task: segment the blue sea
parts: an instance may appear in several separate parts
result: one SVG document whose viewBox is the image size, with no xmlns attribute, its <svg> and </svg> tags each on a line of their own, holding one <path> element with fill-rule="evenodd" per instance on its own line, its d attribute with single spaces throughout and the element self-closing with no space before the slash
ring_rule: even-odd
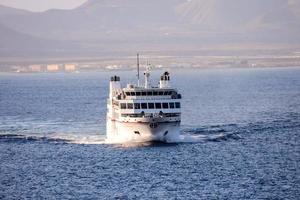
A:
<svg viewBox="0 0 300 200">
<path fill-rule="evenodd" d="M 173 86 L 178 88 L 182 95 L 182 112 L 181 139 L 174 143 L 143 143 L 109 144 L 105 142 L 106 104 L 110 75 L 119 75 L 123 84 L 136 82 L 134 71 L 39 74 L 0 74 L 0 199 L 296 199 L 300 199 L 300 68 L 265 68 L 263 69 L 231 69 L 171 70 L 171 78 Z M 152 85 L 156 84 L 162 71 L 153 71 L 152 76 Z"/>
</svg>

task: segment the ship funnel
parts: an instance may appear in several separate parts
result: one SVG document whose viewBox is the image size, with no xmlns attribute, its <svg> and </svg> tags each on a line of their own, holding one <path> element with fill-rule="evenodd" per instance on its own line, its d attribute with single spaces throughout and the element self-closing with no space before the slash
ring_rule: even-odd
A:
<svg viewBox="0 0 300 200">
<path fill-rule="evenodd" d="M 120 90 L 121 89 L 120 78 L 119 76 L 112 76 L 110 80 L 110 91 L 109 95 L 110 99 L 115 95 L 116 91 Z"/>
<path fill-rule="evenodd" d="M 119 82 L 120 81 L 120 77 L 116 76 L 112 76 L 111 78 L 111 82 Z"/>
<path fill-rule="evenodd" d="M 150 78 L 149 80 L 150 76 L 150 73 L 151 65 L 147 63 L 147 67 L 145 73 L 144 71 L 145 81 L 145 88 L 149 88 L 151 87 L 150 84 L 151 86 L 150 82 Z"/>
<path fill-rule="evenodd" d="M 170 86 L 170 77 L 169 72 L 165 71 L 167 72 L 164 72 L 162 76 L 160 78 L 160 82 L 159 87 L 162 88 L 169 88 Z"/>
</svg>

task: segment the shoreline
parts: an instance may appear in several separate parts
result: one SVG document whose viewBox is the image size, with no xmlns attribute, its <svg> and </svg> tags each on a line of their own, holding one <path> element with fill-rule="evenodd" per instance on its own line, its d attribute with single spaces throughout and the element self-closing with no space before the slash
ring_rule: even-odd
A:
<svg viewBox="0 0 300 200">
<path fill-rule="evenodd" d="M 243 67 L 233 66 L 235 67 L 230 66 L 226 67 L 227 66 L 215 67 L 190 67 L 181 68 L 179 67 L 171 68 L 165 67 L 171 70 L 178 71 L 185 70 L 189 71 L 190 70 L 219 70 L 226 70 L 239 69 L 243 70 L 260 69 L 293 69 L 300 68 L 300 63 L 299 65 L 291 66 L 269 66 L 249 67 Z M 111 70 L 103 69 L 85 70 L 73 72 L 58 71 L 56 72 L 12 72 L 14 71 L 8 72 L 1 72 L 0 70 L 0 75 L 21 75 L 48 74 L 46 75 L 55 74 L 66 74 L 64 75 L 71 74 L 94 73 L 98 73 L 105 72 L 103 73 L 116 72 L 134 71 L 137 69 L 133 68 L 121 69 Z M 155 68 L 151 70 L 154 71 L 164 70 L 166 68 Z"/>
</svg>

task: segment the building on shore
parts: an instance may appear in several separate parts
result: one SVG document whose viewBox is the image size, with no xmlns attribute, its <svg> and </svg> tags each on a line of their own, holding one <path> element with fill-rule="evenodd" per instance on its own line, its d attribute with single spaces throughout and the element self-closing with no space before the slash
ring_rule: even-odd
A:
<svg viewBox="0 0 300 200">
<path fill-rule="evenodd" d="M 47 71 L 50 72 L 58 72 L 60 68 L 58 64 L 50 64 L 48 65 L 47 66 Z"/>
<path fill-rule="evenodd" d="M 29 71 L 32 72 L 41 72 L 42 70 L 42 69 L 41 65 L 32 65 L 28 66 Z"/>
<path fill-rule="evenodd" d="M 72 72 L 76 70 L 76 68 L 77 68 L 75 64 L 65 64 L 64 67 L 64 71 L 68 72 Z"/>
<path fill-rule="evenodd" d="M 123 68 L 122 67 L 122 65 L 108 65 L 104 67 L 108 70 L 115 70 Z"/>
</svg>

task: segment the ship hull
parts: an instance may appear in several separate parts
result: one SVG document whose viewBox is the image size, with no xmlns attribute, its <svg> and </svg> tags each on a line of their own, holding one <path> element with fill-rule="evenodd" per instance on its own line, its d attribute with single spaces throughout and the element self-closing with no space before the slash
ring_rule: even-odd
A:
<svg viewBox="0 0 300 200">
<path fill-rule="evenodd" d="M 123 122 L 108 120 L 107 125 L 107 141 L 112 143 L 135 142 L 146 142 L 150 141 L 171 142 L 175 142 L 179 136 L 180 130 L 180 121 L 174 122 L 161 122 L 157 123 L 143 122 L 145 123 L 139 122 Z"/>
</svg>

